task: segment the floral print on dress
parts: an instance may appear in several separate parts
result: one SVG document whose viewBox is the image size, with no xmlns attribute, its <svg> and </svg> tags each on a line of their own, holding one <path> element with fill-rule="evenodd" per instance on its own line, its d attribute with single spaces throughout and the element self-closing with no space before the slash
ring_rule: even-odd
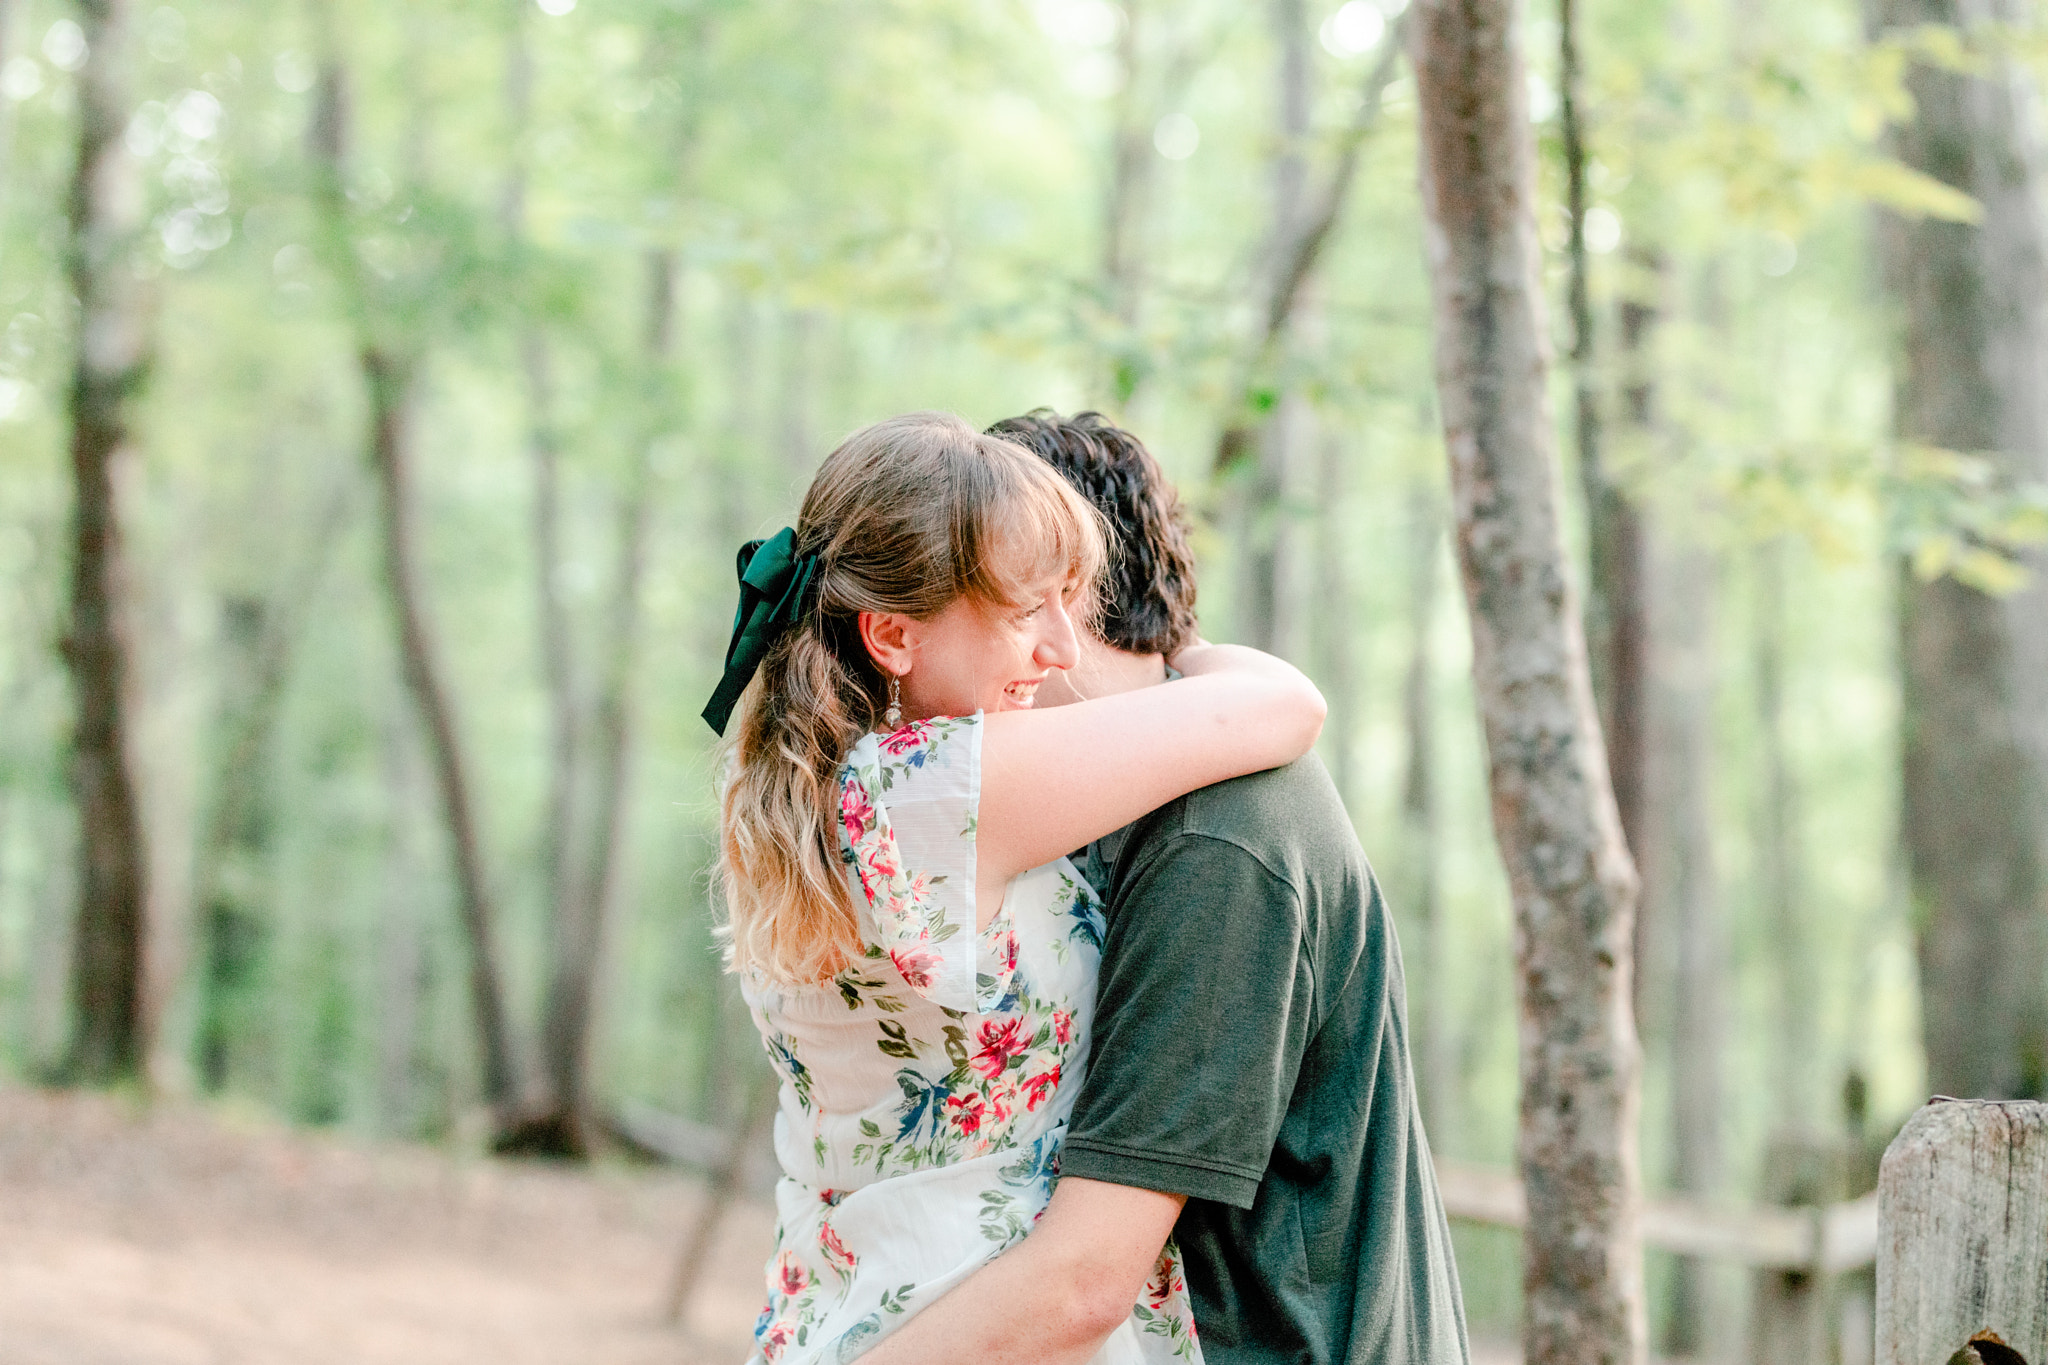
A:
<svg viewBox="0 0 2048 1365">
<path fill-rule="evenodd" d="M 767 1298 L 755 1332 L 758 1365 L 815 1365 L 852 1359 L 1031 1230 L 1057 1181 L 1059 1151 L 1087 1055 L 1103 922 L 1094 891 L 1064 858 L 1014 879 L 990 924 L 976 931 L 974 845 L 979 795 L 979 716 L 927 720 L 857 742 L 843 765 L 838 809 L 842 857 L 862 915 L 863 955 L 826 984 L 790 989 L 750 976 L 741 985 L 782 1085 L 775 1146 L 785 1174 L 777 1189 L 776 1250 L 765 1275 Z M 1099 1362 L 1200 1362 L 1177 1254 L 1169 1242 L 1153 1281 Z"/>
<path fill-rule="evenodd" d="M 936 718 L 907 724 L 871 746 L 859 745 L 841 771 L 840 820 L 843 858 L 853 867 L 876 927 L 876 944 L 912 989 L 946 1006 L 983 1011 L 1001 1008 L 1018 960 L 1013 910 L 1006 904 L 984 931 L 973 937 L 975 961 L 956 961 L 945 945 L 962 943 L 975 921 L 972 849 L 975 824 L 970 810 L 960 824 L 962 875 L 906 868 L 883 796 L 929 764 L 950 762 L 953 743 L 964 736 L 977 760 L 979 732 L 977 718 Z M 960 978 L 970 972 L 972 991 L 959 990 Z"/>
</svg>

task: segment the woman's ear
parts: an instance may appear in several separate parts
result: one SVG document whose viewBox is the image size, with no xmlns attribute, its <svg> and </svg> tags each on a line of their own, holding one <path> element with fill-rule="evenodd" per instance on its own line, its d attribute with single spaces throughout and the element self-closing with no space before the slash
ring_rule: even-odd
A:
<svg viewBox="0 0 2048 1365">
<path fill-rule="evenodd" d="M 915 646 L 916 620 L 904 613 L 863 611 L 858 614 L 857 625 L 862 643 L 877 666 L 890 675 L 901 677 L 909 672 L 912 666 Z"/>
</svg>

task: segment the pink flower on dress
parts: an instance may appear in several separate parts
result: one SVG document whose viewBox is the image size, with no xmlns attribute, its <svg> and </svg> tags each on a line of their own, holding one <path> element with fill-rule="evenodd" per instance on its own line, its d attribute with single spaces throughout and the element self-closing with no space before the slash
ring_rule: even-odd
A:
<svg viewBox="0 0 2048 1365">
<path fill-rule="evenodd" d="M 1007 926 L 997 944 L 997 957 L 999 972 L 1002 976 L 1012 975 L 1016 970 L 1019 958 L 1019 938 L 1013 926 Z"/>
<path fill-rule="evenodd" d="M 847 1248 L 829 1221 L 821 1222 L 819 1237 L 820 1248 L 828 1264 L 842 1273 L 850 1273 L 855 1267 L 856 1259 Z"/>
<path fill-rule="evenodd" d="M 902 871 L 897 861 L 897 848 L 893 838 L 883 837 L 870 840 L 869 846 L 863 853 L 863 861 L 876 875 L 886 880 L 894 880 Z"/>
<path fill-rule="evenodd" d="M 1061 1067 L 1056 1063 L 1050 1070 L 1028 1078 L 1023 1083 L 1022 1089 L 1025 1094 L 1027 1111 L 1035 1111 L 1057 1088 L 1061 1073 Z"/>
<path fill-rule="evenodd" d="M 855 848 L 855 864 L 864 894 L 872 906 L 901 916 L 914 906 L 914 902 L 901 895 L 896 884 L 901 875 L 895 842 L 890 836 L 867 837 Z"/>
<path fill-rule="evenodd" d="M 970 1091 L 949 1097 L 946 1103 L 947 1117 L 952 1127 L 963 1136 L 974 1136 L 990 1117 L 984 1099 L 977 1093 Z"/>
<path fill-rule="evenodd" d="M 1056 1008 L 1053 1012 L 1053 1035 L 1056 1042 L 1063 1045 L 1072 1042 L 1074 1030 L 1074 1020 L 1071 1011 Z"/>
<path fill-rule="evenodd" d="M 929 742 L 930 734 L 928 721 L 915 721 L 901 727 L 883 738 L 879 745 L 881 752 L 893 756 L 898 756 L 908 753 Z"/>
<path fill-rule="evenodd" d="M 794 1336 L 794 1330 L 787 1322 L 777 1322 L 760 1335 L 759 1344 L 764 1360 L 771 1363 L 777 1361 Z"/>
<path fill-rule="evenodd" d="M 1010 1116 L 1018 1111 L 1018 1087 L 1012 1083 L 989 1086 L 989 1112 L 999 1124 L 1008 1124 Z"/>
<path fill-rule="evenodd" d="M 1007 1068 L 1011 1059 L 1023 1053 L 1027 1047 L 1022 1020 L 1013 1017 L 999 1022 L 991 1020 L 981 1026 L 978 1049 L 971 1061 L 974 1069 L 989 1080 L 995 1080 Z"/>
<path fill-rule="evenodd" d="M 771 1291 L 793 1297 L 803 1292 L 810 1282 L 809 1271 L 791 1251 L 784 1250 L 776 1258 L 771 1279 Z"/>
<path fill-rule="evenodd" d="M 921 992 L 928 990 L 933 983 L 935 972 L 941 961 L 940 956 L 923 943 L 913 945 L 893 947 L 889 950 L 889 957 L 907 984 Z"/>
<path fill-rule="evenodd" d="M 1161 1310 L 1174 1295 L 1185 1291 L 1185 1283 L 1182 1277 L 1178 1260 L 1163 1253 L 1156 1265 L 1154 1274 L 1148 1282 L 1145 1291 L 1150 1308 Z"/>
<path fill-rule="evenodd" d="M 848 780 L 841 786 L 840 815 L 850 843 L 857 847 L 864 835 L 876 826 L 876 817 L 873 802 L 864 785 L 858 781 Z"/>
</svg>

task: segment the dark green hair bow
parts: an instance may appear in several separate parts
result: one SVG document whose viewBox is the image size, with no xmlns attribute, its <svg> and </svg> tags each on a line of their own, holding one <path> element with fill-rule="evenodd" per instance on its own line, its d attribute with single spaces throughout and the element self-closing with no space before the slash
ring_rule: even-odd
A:
<svg viewBox="0 0 2048 1365">
<path fill-rule="evenodd" d="M 740 595 L 723 675 L 702 716 L 721 737 L 738 699 L 778 639 L 811 608 L 819 566 L 817 554 L 797 552 L 795 531 L 786 527 L 770 539 L 750 541 L 739 550 L 737 561 Z"/>
</svg>

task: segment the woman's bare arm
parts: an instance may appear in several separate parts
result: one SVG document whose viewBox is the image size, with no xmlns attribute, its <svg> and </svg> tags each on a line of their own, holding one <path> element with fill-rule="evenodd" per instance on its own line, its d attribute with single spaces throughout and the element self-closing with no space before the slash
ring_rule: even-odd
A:
<svg viewBox="0 0 2048 1365">
<path fill-rule="evenodd" d="M 1011 877 L 1059 857 L 1186 792 L 1237 776 L 1283 765 L 1305 754 L 1318 737 L 1327 710 L 1323 698 L 1306 676 L 1286 662 L 1244 647 L 1200 644 L 1174 657 L 1183 678 L 1102 698 L 1041 710 L 1002 713 L 985 717 L 977 861 L 977 888 L 997 895 Z"/>
</svg>

